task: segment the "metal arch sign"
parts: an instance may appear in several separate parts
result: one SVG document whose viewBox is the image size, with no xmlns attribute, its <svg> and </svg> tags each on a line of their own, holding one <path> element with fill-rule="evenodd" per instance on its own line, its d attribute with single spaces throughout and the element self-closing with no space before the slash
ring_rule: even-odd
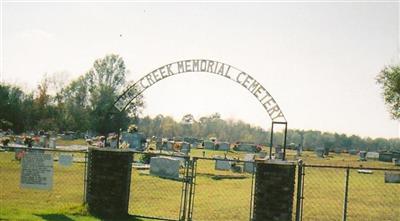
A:
<svg viewBox="0 0 400 221">
<path fill-rule="evenodd" d="M 157 82 L 169 77 L 184 73 L 197 72 L 205 72 L 215 74 L 227 78 L 239 84 L 248 90 L 252 94 L 253 94 L 262 105 L 272 120 L 272 121 L 287 122 L 285 116 L 272 96 L 260 83 L 248 74 L 228 64 L 218 61 L 203 59 L 192 59 L 190 60 L 185 60 L 179 61 L 162 66 L 144 76 L 125 90 L 121 96 L 119 96 L 114 105 L 119 111 L 125 110 L 132 101 L 139 95 Z"/>
</svg>

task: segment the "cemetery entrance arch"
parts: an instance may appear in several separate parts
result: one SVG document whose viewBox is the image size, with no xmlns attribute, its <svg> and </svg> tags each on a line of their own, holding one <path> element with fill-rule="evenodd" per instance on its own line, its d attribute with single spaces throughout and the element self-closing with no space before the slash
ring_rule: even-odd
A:
<svg viewBox="0 0 400 221">
<path fill-rule="evenodd" d="M 259 102 L 264 108 L 272 121 L 270 143 L 270 159 L 272 150 L 274 125 L 279 124 L 283 124 L 285 128 L 284 134 L 283 145 L 284 152 L 283 157 L 285 160 L 286 144 L 287 122 L 285 117 L 278 104 L 272 96 L 257 80 L 247 73 L 236 68 L 231 65 L 221 62 L 213 60 L 201 59 L 191 59 L 185 60 L 178 61 L 159 67 L 141 78 L 133 84 L 127 87 L 125 91 L 120 95 L 114 103 L 114 107 L 123 112 L 132 102 L 137 97 L 141 94 L 148 88 L 154 85 L 158 82 L 169 77 L 185 73 L 196 72 L 202 72 L 214 74 L 235 82 L 248 90 Z"/>
</svg>

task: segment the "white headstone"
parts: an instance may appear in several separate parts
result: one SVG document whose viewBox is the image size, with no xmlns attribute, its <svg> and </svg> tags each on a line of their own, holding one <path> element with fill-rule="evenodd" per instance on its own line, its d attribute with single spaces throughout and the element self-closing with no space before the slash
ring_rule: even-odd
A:
<svg viewBox="0 0 400 221">
<path fill-rule="evenodd" d="M 39 145 L 42 147 L 46 147 L 47 145 L 47 137 L 45 136 L 40 136 Z"/>
<path fill-rule="evenodd" d="M 379 158 L 379 153 L 377 152 L 367 152 L 366 157 L 367 159 L 371 159 L 378 160 Z"/>
<path fill-rule="evenodd" d="M 21 173 L 20 186 L 23 188 L 30 188 L 37 189 L 48 190 L 52 189 L 53 181 L 53 158 L 51 154 L 33 153 L 28 152 L 22 160 Z"/>
<path fill-rule="evenodd" d="M 56 138 L 50 138 L 49 143 L 49 148 L 55 149 L 56 147 Z"/>
<path fill-rule="evenodd" d="M 73 156 L 68 154 L 61 154 L 59 157 L 59 164 L 63 166 L 71 166 L 73 162 Z"/>
<path fill-rule="evenodd" d="M 178 179 L 179 177 L 179 170 L 181 162 L 179 160 L 169 157 L 160 156 L 158 157 L 152 157 L 150 160 L 150 174 L 161 177 L 166 178 Z"/>
</svg>

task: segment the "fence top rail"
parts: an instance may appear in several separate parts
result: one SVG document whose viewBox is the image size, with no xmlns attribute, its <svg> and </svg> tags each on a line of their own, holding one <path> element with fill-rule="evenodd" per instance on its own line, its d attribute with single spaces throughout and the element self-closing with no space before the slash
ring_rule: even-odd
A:
<svg viewBox="0 0 400 221">
<path fill-rule="evenodd" d="M 166 153 L 150 151 L 139 151 L 132 149 L 122 149 L 106 148 L 90 147 L 89 150 L 90 153 L 90 150 L 103 151 L 117 152 L 121 152 L 133 154 L 154 155 L 152 156 L 162 156 L 175 157 L 182 158 L 186 160 L 190 160 L 190 156 L 179 154 L 175 152 L 170 153 Z"/>
<path fill-rule="evenodd" d="M 85 150 L 77 150 L 59 149 L 60 148 L 55 149 L 51 148 L 37 147 L 33 147 L 15 146 L 6 146 L 0 145 L 0 148 L 7 149 L 5 148 L 11 149 L 9 148 L 16 149 L 33 150 L 40 150 L 52 152 L 64 152 L 81 153 L 86 153 L 89 151 Z"/>
<path fill-rule="evenodd" d="M 193 157 L 193 160 L 220 160 L 225 161 L 238 162 L 238 163 L 242 162 L 251 163 L 255 163 L 255 161 L 253 160 L 248 161 L 248 160 L 233 159 L 225 158 L 209 157 L 202 157 L 198 156 L 200 157 Z"/>
<path fill-rule="evenodd" d="M 303 164 L 304 167 L 321 168 L 328 168 L 345 169 L 356 169 L 373 170 L 391 171 L 399 171 L 400 173 L 400 168 L 394 168 L 376 167 L 365 167 L 347 166 L 331 165 L 315 164 Z"/>
</svg>

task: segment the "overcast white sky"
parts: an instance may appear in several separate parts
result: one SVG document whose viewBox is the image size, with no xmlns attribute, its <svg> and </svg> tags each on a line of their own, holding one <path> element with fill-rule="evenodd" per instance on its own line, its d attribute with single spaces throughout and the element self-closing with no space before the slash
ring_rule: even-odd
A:
<svg viewBox="0 0 400 221">
<path fill-rule="evenodd" d="M 399 62 L 399 3 L 394 1 L 383 3 L 358 3 L 354 2 L 330 3 L 306 3 L 92 3 L 56 3 L 2 2 L 1 61 L 1 81 L 16 83 L 27 89 L 35 88 L 44 73 L 67 72 L 71 79 L 86 72 L 96 59 L 115 52 L 123 57 L 130 72 L 129 79 L 136 80 L 162 65 L 184 59 L 201 58 L 222 61 L 243 70 L 262 83 L 280 106 L 288 121 L 289 128 L 312 129 L 374 137 L 400 137 L 400 123 L 391 119 L 381 96 L 381 90 L 375 82 L 375 77 L 384 66 Z M 159 82 L 144 92 L 146 104 L 144 115 L 173 115 L 177 120 L 187 113 L 193 113 L 197 117 L 218 112 L 225 118 L 240 119 L 269 130 L 271 121 L 262 106 L 247 90 L 231 81 L 206 73 L 190 73 L 172 77 Z"/>
</svg>

